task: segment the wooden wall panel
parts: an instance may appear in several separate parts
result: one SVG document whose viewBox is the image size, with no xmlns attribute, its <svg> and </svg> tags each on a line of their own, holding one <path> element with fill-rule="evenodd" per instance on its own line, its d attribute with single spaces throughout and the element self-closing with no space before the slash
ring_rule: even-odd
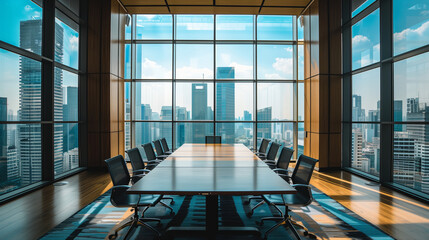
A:
<svg viewBox="0 0 429 240">
<path fill-rule="evenodd" d="M 89 48 L 88 55 L 88 73 L 99 73 L 100 69 L 100 65 L 101 49 L 100 45 L 101 31 L 101 14 L 100 5 L 100 0 L 93 0 L 88 2 L 88 50 Z"/>
<path fill-rule="evenodd" d="M 87 113 L 88 128 L 88 132 L 91 133 L 99 132 L 100 130 L 100 110 L 99 112 L 100 104 L 100 74 L 88 74 L 87 77 L 87 87 L 88 91 L 87 98 L 87 107 L 88 115 Z"/>
<path fill-rule="evenodd" d="M 318 0 L 314 1 L 310 8 L 310 52 L 311 56 L 310 57 L 310 76 L 312 77 L 318 74 L 319 74 L 319 59 L 320 61 L 319 52 L 319 15 L 318 11 L 319 3 Z M 324 61 L 326 61 L 326 58 L 323 58 Z"/>
<path fill-rule="evenodd" d="M 335 133 L 341 133 L 342 110 L 342 104 L 340 104 L 342 100 L 342 77 L 339 75 L 330 75 L 330 90 L 329 103 L 330 105 L 329 110 L 330 108 L 329 117 L 330 119 L 329 124 L 330 132 Z"/>
</svg>

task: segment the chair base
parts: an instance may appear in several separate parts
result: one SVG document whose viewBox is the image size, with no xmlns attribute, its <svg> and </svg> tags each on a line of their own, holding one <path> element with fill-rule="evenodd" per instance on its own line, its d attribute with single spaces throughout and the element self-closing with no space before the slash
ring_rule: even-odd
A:
<svg viewBox="0 0 429 240">
<path fill-rule="evenodd" d="M 256 224 L 261 225 L 259 226 L 263 225 L 263 221 L 280 221 L 275 225 L 270 228 L 265 234 L 264 236 L 264 240 L 268 239 L 268 234 L 269 234 L 280 226 L 285 225 L 290 229 L 296 238 L 300 240 L 302 239 L 295 227 L 296 226 L 304 230 L 303 234 L 308 237 L 312 239 L 318 239 L 318 237 L 314 234 L 308 231 L 308 229 L 304 226 L 300 224 L 299 224 L 295 221 L 289 216 L 287 218 L 279 217 L 272 217 L 262 218 L 260 222 L 256 222 Z"/>
</svg>

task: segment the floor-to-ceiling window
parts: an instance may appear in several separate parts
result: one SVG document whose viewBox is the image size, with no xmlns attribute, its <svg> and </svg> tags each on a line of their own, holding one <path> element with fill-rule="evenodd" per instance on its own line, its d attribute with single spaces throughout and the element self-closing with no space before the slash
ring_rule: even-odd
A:
<svg viewBox="0 0 429 240">
<path fill-rule="evenodd" d="M 79 167 L 79 143 L 78 139 L 79 123 L 79 54 L 80 32 L 79 1 L 70 1 L 64 0 L 54 1 L 32 0 L 6 0 L 0 2 L 0 20 L 1 24 L 0 37 L 0 117 L 0 195 L 1 199 L 14 195 L 15 190 L 23 190 L 31 187 L 36 184 L 50 182 Z"/>
<path fill-rule="evenodd" d="M 125 102 L 126 130 L 125 139 L 126 149 L 164 137 L 170 145 L 176 148 L 185 143 L 203 143 L 206 135 L 220 135 L 223 143 L 242 143 L 249 147 L 257 147 L 262 138 L 268 138 L 290 148 L 298 149 L 297 154 L 303 153 L 303 46 L 303 31 L 295 16 L 213 15 L 134 15 L 126 33 L 126 55 L 124 60 L 126 68 Z"/>
<path fill-rule="evenodd" d="M 343 150 L 348 155 L 344 157 L 344 166 L 384 183 L 424 198 L 429 198 L 429 92 L 429 32 L 429 6 L 425 0 L 402 1 L 398 0 L 346 1 L 343 15 L 344 63 L 344 85 Z"/>
</svg>

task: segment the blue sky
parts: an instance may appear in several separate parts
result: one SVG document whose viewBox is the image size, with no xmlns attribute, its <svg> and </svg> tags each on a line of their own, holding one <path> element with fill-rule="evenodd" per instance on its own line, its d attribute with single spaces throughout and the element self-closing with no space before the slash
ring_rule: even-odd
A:
<svg viewBox="0 0 429 240">
<path fill-rule="evenodd" d="M 2 13 L 0 16 L 1 29 L 0 34 L 0 40 L 16 46 L 20 45 L 19 41 L 20 35 L 20 22 L 26 20 L 41 19 L 42 15 L 42 9 L 30 0 L 15 0 L 13 1 L 0 1 L 0 9 L 2 9 Z M 12 110 L 15 115 L 19 107 L 19 55 L 0 49 L 0 71 L 2 74 L 0 81 L 1 86 L 0 91 L 0 97 L 8 97 L 8 110 Z M 56 22 L 64 28 L 63 51 L 63 64 L 76 68 L 78 67 L 78 33 L 62 22 L 57 19 Z M 77 86 L 77 76 L 64 70 L 63 73 L 63 86 Z"/>
</svg>

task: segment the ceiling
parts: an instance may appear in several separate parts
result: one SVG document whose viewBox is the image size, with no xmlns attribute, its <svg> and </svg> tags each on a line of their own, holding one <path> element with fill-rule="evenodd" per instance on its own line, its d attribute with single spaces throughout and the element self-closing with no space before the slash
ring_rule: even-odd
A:
<svg viewBox="0 0 429 240">
<path fill-rule="evenodd" d="M 299 15 L 304 10 L 311 0 L 120 0 L 130 14 L 255 14 L 288 15 Z"/>
</svg>

